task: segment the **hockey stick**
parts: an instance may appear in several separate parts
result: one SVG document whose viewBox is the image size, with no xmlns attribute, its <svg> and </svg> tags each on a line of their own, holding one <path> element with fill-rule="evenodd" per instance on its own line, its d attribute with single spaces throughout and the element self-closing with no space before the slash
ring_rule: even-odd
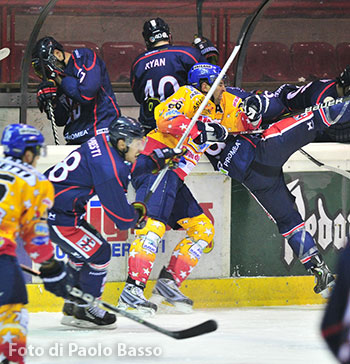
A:
<svg viewBox="0 0 350 364">
<path fill-rule="evenodd" d="M 198 325 L 189 328 L 184 330 L 174 331 L 168 330 L 151 323 L 127 311 L 118 308 L 106 302 L 97 299 L 91 295 L 83 292 L 79 289 L 75 287 L 69 287 L 68 292 L 74 297 L 84 301 L 84 302 L 98 306 L 101 306 L 109 310 L 121 315 L 149 328 L 165 335 L 179 340 L 198 336 L 215 331 L 218 326 L 216 321 L 212 320 L 208 320 Z M 25 272 L 32 275 L 40 277 L 40 272 L 33 269 L 22 264 L 20 264 L 21 269 Z"/>
<path fill-rule="evenodd" d="M 47 4 L 42 9 L 38 17 L 31 33 L 25 50 L 21 68 L 22 69 L 20 81 L 21 96 L 20 113 L 20 123 L 27 124 L 27 114 L 28 94 L 27 96 L 28 88 L 29 70 L 32 53 L 37 37 L 44 22 L 46 18 L 55 5 L 58 0 L 49 0 Z"/>
<path fill-rule="evenodd" d="M 49 100 L 47 101 L 48 113 L 48 119 L 50 120 L 52 128 L 52 130 L 54 138 L 55 145 L 60 145 L 59 140 L 56 122 L 55 121 L 55 117 L 53 108 L 51 100 Z M 41 56 L 40 59 L 41 66 L 43 79 L 44 82 L 48 81 L 47 80 L 47 78 L 43 60 Z"/>
<path fill-rule="evenodd" d="M 202 9 L 204 0 L 197 0 L 196 2 L 196 6 L 197 24 L 197 28 L 198 34 L 201 38 L 203 34 L 202 27 Z"/>
<path fill-rule="evenodd" d="M 258 15 L 261 16 L 261 11 L 270 0 L 265 0 L 260 6 L 253 16 L 246 19 L 248 20 L 248 24 L 244 31 L 241 34 L 238 40 L 238 44 L 233 49 L 230 56 L 226 62 L 218 76 L 206 95 L 205 97 L 179 141 L 175 148 L 181 150 L 184 142 L 187 137 L 207 104 L 209 100 L 212 96 L 215 90 L 239 52 L 247 32 L 249 31 L 250 27 L 254 22 Z M 147 203 L 157 188 L 169 168 L 168 163 L 160 172 L 150 188 L 145 198 L 144 202 Z"/>
<path fill-rule="evenodd" d="M 6 58 L 10 55 L 10 49 L 6 47 L 1 49 L 0 50 L 0 61 L 4 60 Z"/>
</svg>

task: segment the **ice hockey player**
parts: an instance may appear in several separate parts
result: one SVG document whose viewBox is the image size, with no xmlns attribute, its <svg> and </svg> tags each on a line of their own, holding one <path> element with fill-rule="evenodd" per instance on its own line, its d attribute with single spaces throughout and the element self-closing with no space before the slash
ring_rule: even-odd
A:
<svg viewBox="0 0 350 364">
<path fill-rule="evenodd" d="M 216 65 L 218 64 L 218 60 L 219 54 L 218 50 L 211 41 L 211 40 L 203 36 L 202 36 L 195 34 L 194 39 L 192 43 L 192 47 L 193 46 L 200 50 L 201 54 L 205 57 L 207 62 L 211 64 Z"/>
<path fill-rule="evenodd" d="M 244 185 L 264 209 L 276 222 L 280 233 L 287 239 L 293 251 L 307 270 L 315 275 L 316 281 L 315 292 L 327 297 L 334 283 L 334 277 L 329 270 L 318 250 L 312 237 L 305 229 L 305 224 L 294 205 L 294 200 L 285 183 L 282 170 L 282 166 L 295 151 L 307 144 L 314 141 L 317 135 L 321 134 L 330 126 L 350 121 L 349 102 L 335 104 L 326 109 L 321 108 L 312 112 L 308 112 L 294 117 L 287 118 L 273 124 L 259 135 L 242 135 L 230 136 L 224 143 L 207 152 L 213 157 L 209 157 L 215 168 Z M 242 106 L 244 113 L 249 116 L 252 123 L 261 122 L 262 117 L 261 112 L 265 111 L 266 104 L 259 104 L 257 96 L 251 96 L 243 101 Z M 302 99 L 307 92 L 304 88 L 303 92 L 296 91 Z M 335 82 L 330 82 L 331 87 L 335 87 Z M 253 103 L 249 102 L 251 99 L 255 100 Z"/>
<path fill-rule="evenodd" d="M 189 311 L 194 303 L 182 293 L 179 288 L 184 280 L 188 277 L 198 262 L 204 249 L 212 241 L 214 234 L 214 227 L 184 182 L 185 178 L 197 164 L 200 157 L 211 144 L 225 139 L 228 131 L 219 123 L 224 117 L 230 121 L 229 127 L 234 130 L 246 130 L 245 127 L 253 127 L 246 122 L 246 116 L 239 111 L 235 96 L 226 92 L 224 82 L 221 81 L 196 124 L 191 131 L 184 145 L 187 150 L 186 155 L 180 159 L 179 168 L 167 172 L 165 176 L 147 204 L 149 218 L 144 228 L 136 231 L 136 236 L 129 253 L 128 279 L 119 300 L 119 307 L 126 309 L 135 309 L 142 314 L 153 314 L 161 302 L 166 301 L 174 306 L 176 310 L 184 312 Z M 200 63 L 193 66 L 189 73 L 189 86 L 183 86 L 174 94 L 155 108 L 157 128 L 149 133 L 145 150 L 138 158 L 138 163 L 142 162 L 153 149 L 166 146 L 173 148 L 178 142 L 205 96 L 221 71 L 220 67 L 206 63 Z M 155 261 L 157 248 L 165 232 L 166 224 L 175 229 L 184 228 L 187 236 L 174 247 L 168 266 L 163 268 L 156 283 L 151 300 L 146 299 L 143 292 Z M 139 177 L 134 175 L 138 169 L 137 163 L 132 181 L 136 194 L 136 200 L 143 200 L 156 177 L 150 174 Z"/>
<path fill-rule="evenodd" d="M 179 89 L 179 87 L 187 84 L 187 75 L 192 66 L 199 62 L 206 62 L 206 58 L 201 53 L 198 49 L 190 46 L 180 46 L 172 45 L 172 36 L 168 25 L 162 18 L 155 18 L 149 20 L 144 23 L 142 34 L 146 44 L 147 51 L 136 57 L 131 67 L 130 81 L 133 93 L 135 98 L 140 105 L 140 113 L 139 120 L 148 132 L 155 128 L 156 124 L 154 117 L 154 108 Z"/>
<path fill-rule="evenodd" d="M 68 293 L 66 289 L 67 277 L 65 265 L 54 259 L 54 249 L 49 239 L 49 231 L 47 223 L 47 210 L 52 206 L 54 198 L 54 190 L 52 184 L 40 173 L 35 168 L 41 153 L 44 149 L 44 137 L 39 131 L 30 125 L 18 124 L 12 124 L 5 127 L 1 141 L 4 148 L 5 157 L 0 159 L 0 209 L 1 213 L 0 226 L 1 231 L 0 244 L 0 355 L 0 364 L 16 363 L 23 364 L 26 347 L 26 339 L 28 328 L 28 313 L 25 307 L 28 301 L 24 278 L 16 256 L 17 242 L 24 245 L 25 250 L 33 261 L 41 265 L 40 272 L 46 289 L 58 296 L 67 297 Z"/>
<path fill-rule="evenodd" d="M 109 124 L 119 116 L 120 112 L 104 61 L 92 50 L 87 48 L 79 48 L 70 53 L 66 52 L 61 44 L 51 37 L 41 38 L 36 44 L 32 56 L 32 65 L 37 75 L 44 81 L 40 83 L 37 92 L 37 98 L 38 106 L 41 112 L 45 111 L 48 115 L 49 101 L 53 105 L 55 121 L 58 126 L 64 126 L 64 138 L 68 144 L 81 144 L 92 137 L 108 131 Z"/>
<path fill-rule="evenodd" d="M 139 122 L 131 118 L 123 116 L 113 121 L 109 127 L 109 134 L 102 134 L 90 139 L 79 148 L 70 153 L 66 158 L 45 172 L 55 188 L 55 204 L 49 212 L 50 239 L 69 255 L 68 270 L 74 278 L 74 284 L 84 292 L 98 298 L 102 293 L 111 256 L 111 246 L 95 228 L 84 219 L 86 212 L 85 207 L 87 203 L 93 196 L 97 195 L 104 211 L 120 230 L 125 230 L 136 227 L 142 227 L 142 223 L 146 216 L 146 208 L 142 202 L 129 203 L 126 197 L 126 193 L 130 177 L 132 163 L 136 162 L 136 157 L 144 149 L 144 130 Z M 97 307 L 85 304 L 75 304 L 67 300 L 64 305 L 62 324 L 88 328 L 116 328 L 115 315 Z M 139 174 L 163 167 L 166 159 L 173 158 L 177 155 L 173 149 L 163 148 L 152 151 L 150 158 L 139 165 Z"/>
</svg>

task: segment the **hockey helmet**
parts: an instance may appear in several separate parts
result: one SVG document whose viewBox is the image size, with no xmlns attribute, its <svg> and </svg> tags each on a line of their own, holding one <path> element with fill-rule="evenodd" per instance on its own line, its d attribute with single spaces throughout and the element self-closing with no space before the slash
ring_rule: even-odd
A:
<svg viewBox="0 0 350 364">
<path fill-rule="evenodd" d="M 42 79 L 43 67 L 44 67 L 46 74 L 47 78 L 54 78 L 58 75 L 64 73 L 64 63 L 57 60 L 57 59 L 54 55 L 54 50 L 56 49 L 62 52 L 64 58 L 64 51 L 63 46 L 52 37 L 46 36 L 48 37 L 41 38 L 36 44 L 32 53 L 32 65 L 37 75 Z"/>
<path fill-rule="evenodd" d="M 191 68 L 188 74 L 188 80 L 189 84 L 200 90 L 202 81 L 207 83 L 211 86 L 215 81 L 215 80 L 219 75 L 221 71 L 221 69 L 219 66 L 210 64 L 211 63 L 197 63 Z"/>
<path fill-rule="evenodd" d="M 153 19 L 149 20 L 144 23 L 142 35 L 143 35 L 147 48 L 148 49 L 152 49 L 154 46 L 154 44 L 162 40 L 166 40 L 171 41 L 171 35 L 169 27 L 167 23 L 162 19 L 158 17 L 158 18 Z"/>
<path fill-rule="evenodd" d="M 109 126 L 109 139 L 112 145 L 117 149 L 118 140 L 123 139 L 126 143 L 127 146 L 130 146 L 134 139 L 143 139 L 145 131 L 140 122 L 133 118 L 124 116 L 121 116 L 114 120 L 113 120 Z"/>
<path fill-rule="evenodd" d="M 25 152 L 28 147 L 35 155 L 39 155 L 42 147 L 44 147 L 44 137 L 41 132 L 34 127 L 29 125 L 23 124 L 11 124 L 6 126 L 2 134 L 1 143 L 4 147 L 4 154 L 7 156 L 12 156 L 17 158 L 21 158 Z"/>
</svg>

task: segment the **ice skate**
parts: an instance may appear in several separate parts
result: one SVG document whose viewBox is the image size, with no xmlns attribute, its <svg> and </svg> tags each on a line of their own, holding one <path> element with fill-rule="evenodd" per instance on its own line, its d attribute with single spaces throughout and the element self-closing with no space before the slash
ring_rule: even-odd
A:
<svg viewBox="0 0 350 364">
<path fill-rule="evenodd" d="M 329 298 L 330 294 L 335 283 L 335 278 L 323 260 L 321 256 L 316 255 L 311 258 L 311 262 L 315 265 L 308 270 L 315 275 L 315 282 L 316 284 L 314 288 L 315 293 L 320 294 L 325 298 Z"/>
<path fill-rule="evenodd" d="M 96 329 L 114 329 L 117 327 L 116 322 L 116 315 L 110 313 L 94 305 L 84 304 L 80 305 L 74 305 L 74 319 L 72 323 L 73 326 L 81 328 Z"/>
<path fill-rule="evenodd" d="M 62 310 L 63 316 L 61 320 L 61 324 L 69 326 L 75 326 L 73 325 L 74 317 L 74 309 L 75 303 L 71 301 L 67 300 L 65 300 L 64 305 Z"/>
<path fill-rule="evenodd" d="M 165 302 L 169 303 L 175 311 L 185 313 L 191 313 L 193 310 L 193 301 L 189 298 L 184 295 L 179 289 L 173 277 L 170 273 L 166 271 L 164 266 L 152 292 L 153 294 L 150 301 L 158 305 L 158 306 Z"/>
<path fill-rule="evenodd" d="M 143 292 L 143 288 L 136 285 L 127 282 L 120 296 L 118 303 L 118 308 L 124 310 L 128 310 L 133 309 L 135 312 L 135 314 L 141 317 L 149 317 L 154 316 L 157 310 L 157 305 L 153 303 L 146 299 Z"/>
</svg>

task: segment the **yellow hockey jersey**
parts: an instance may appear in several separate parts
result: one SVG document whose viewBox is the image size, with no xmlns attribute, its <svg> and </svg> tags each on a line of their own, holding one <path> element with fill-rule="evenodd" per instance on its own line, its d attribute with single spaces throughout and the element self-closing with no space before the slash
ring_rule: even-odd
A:
<svg viewBox="0 0 350 364">
<path fill-rule="evenodd" d="M 50 181 L 43 175 L 30 165 L 21 162 L 21 160 L 10 157 L 0 158 L 0 255 L 4 254 L 16 256 L 16 238 L 23 238 L 25 249 L 34 261 L 39 263 L 48 259 L 53 255 L 53 247 L 49 239 L 48 227 L 46 221 L 47 210 L 52 207 L 54 198 L 54 188 Z"/>
<path fill-rule="evenodd" d="M 189 123 L 191 118 L 194 116 L 205 96 L 195 88 L 187 85 L 179 88 L 177 92 L 161 103 L 155 109 L 155 118 L 158 126 L 147 135 L 148 139 L 144 153 L 149 154 L 156 148 L 160 148 L 167 146 L 173 149 L 177 144 Z M 245 130 L 240 104 L 242 100 L 238 97 L 224 91 L 220 105 L 215 105 L 210 99 L 198 119 L 203 122 L 213 122 L 220 123 L 227 128 L 228 132 L 236 132 Z M 184 147 L 188 150 L 179 166 L 175 171 L 182 180 L 193 169 L 206 149 L 210 146 L 210 142 L 199 145 L 192 141 L 200 133 L 195 125 L 190 133 L 189 137 L 184 142 Z M 182 115 L 187 118 L 179 118 Z"/>
</svg>

